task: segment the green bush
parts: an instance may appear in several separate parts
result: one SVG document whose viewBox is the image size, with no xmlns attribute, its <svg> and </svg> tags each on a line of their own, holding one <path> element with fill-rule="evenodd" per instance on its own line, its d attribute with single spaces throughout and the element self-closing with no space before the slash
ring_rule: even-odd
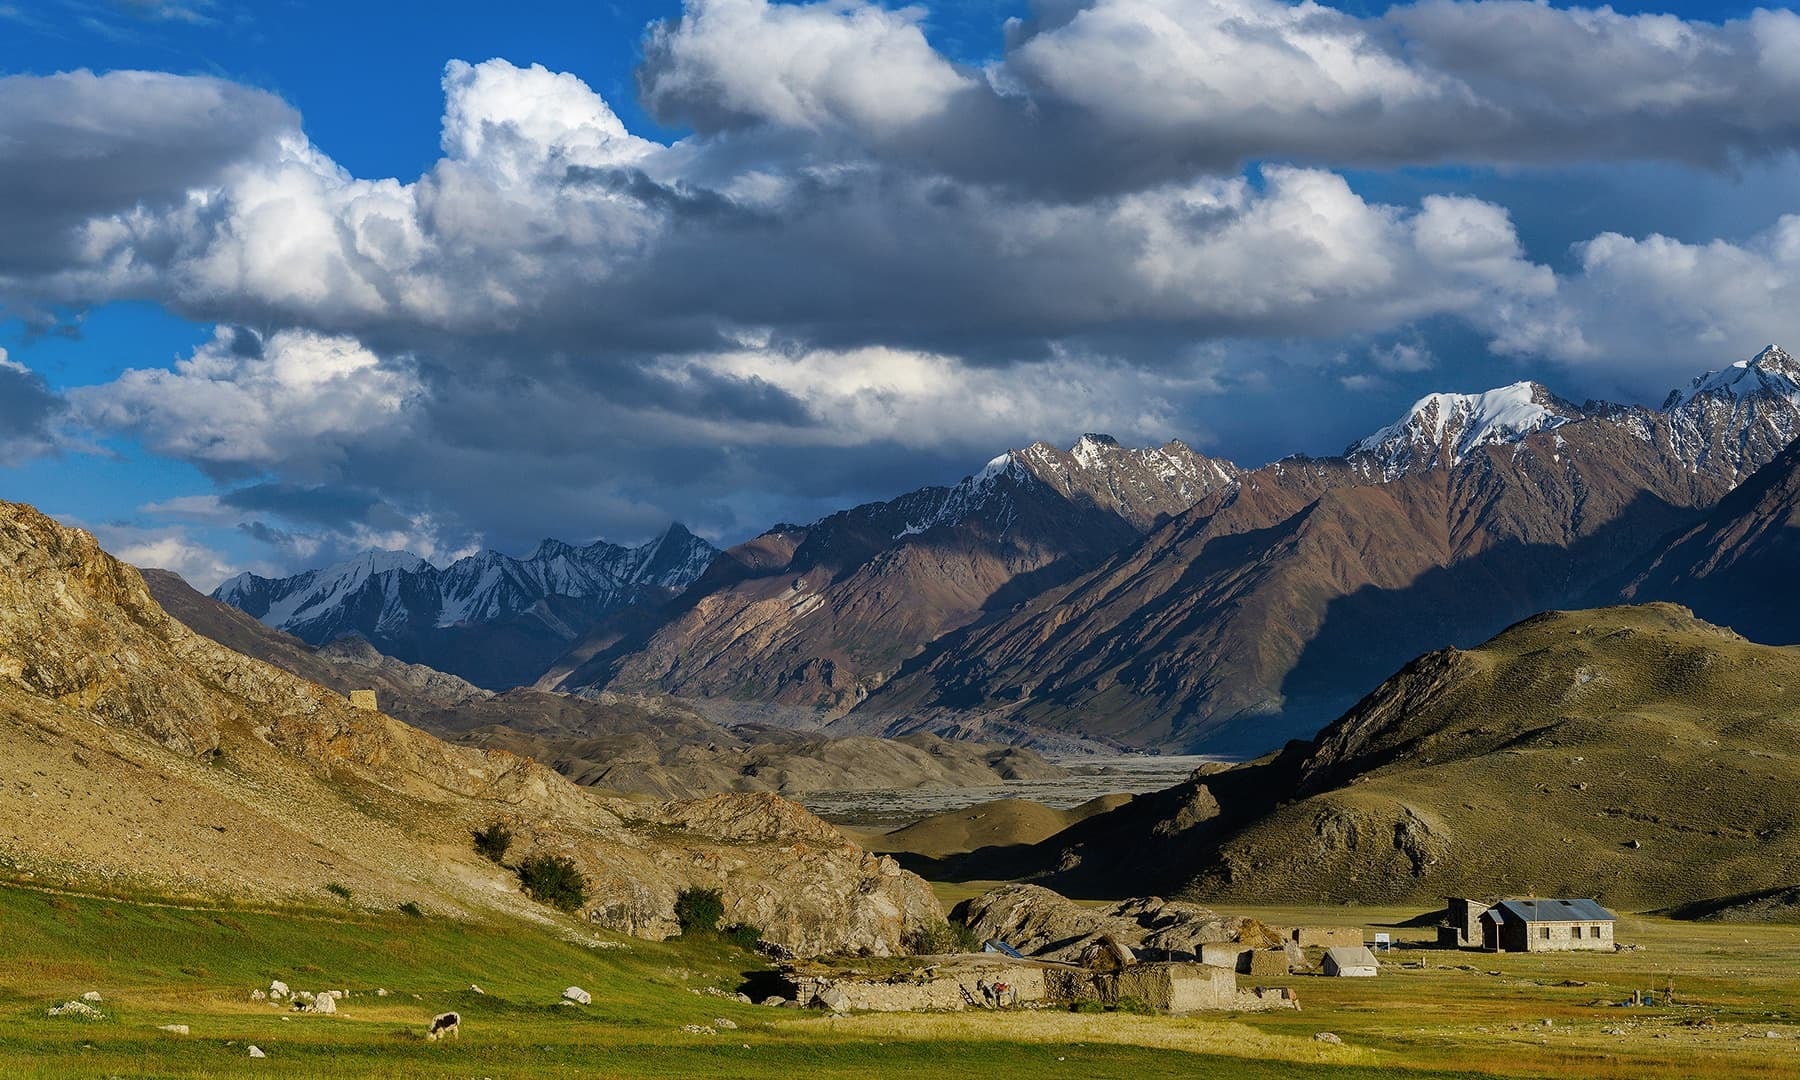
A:
<svg viewBox="0 0 1800 1080">
<path fill-rule="evenodd" d="M 724 928 L 722 935 L 734 944 L 748 951 L 755 951 L 762 938 L 761 930 L 753 925 L 739 923 Z"/>
<path fill-rule="evenodd" d="M 352 894 L 350 889 L 338 882 L 331 882 L 324 886 L 326 891 L 334 895 L 347 902 L 351 900 Z"/>
<path fill-rule="evenodd" d="M 957 922 L 947 922 L 939 924 L 914 928 L 906 934 L 902 944 L 914 955 L 940 955 L 979 952 L 982 945 L 981 938 L 970 928 Z"/>
<path fill-rule="evenodd" d="M 475 830 L 473 834 L 475 850 L 496 864 L 502 864 L 513 839 L 513 835 L 510 829 L 504 822 L 495 821 L 485 829 Z"/>
<path fill-rule="evenodd" d="M 587 892 L 587 881 L 571 858 L 537 853 L 522 860 L 516 870 L 524 891 L 535 900 L 552 905 L 563 911 L 575 911 L 585 903 Z"/>
<path fill-rule="evenodd" d="M 421 908 L 415 902 L 407 901 L 398 905 L 398 910 L 409 917 L 421 919 L 425 917 Z"/>
<path fill-rule="evenodd" d="M 675 914 L 683 935 L 716 933 L 724 912 L 723 897 L 718 889 L 689 888 L 679 893 L 675 906 Z"/>
</svg>

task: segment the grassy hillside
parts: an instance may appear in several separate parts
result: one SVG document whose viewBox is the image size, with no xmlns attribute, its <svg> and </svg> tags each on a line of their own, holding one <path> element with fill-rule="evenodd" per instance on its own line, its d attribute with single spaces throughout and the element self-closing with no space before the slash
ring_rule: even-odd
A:
<svg viewBox="0 0 1800 1080">
<path fill-rule="evenodd" d="M 507 919 L 473 922 L 325 910 L 255 911 L 174 906 L 0 888 L 0 1074 L 10 1078 L 284 1076 L 383 1077 L 827 1077 L 993 1075 L 1044 1077 L 1417 1078 L 1492 1076 L 1658 1078 L 1780 1075 L 1800 1031 L 1800 928 L 1766 928 L 1747 941 L 1743 928 L 1628 917 L 1619 934 L 1643 949 L 1618 955 L 1481 955 L 1407 949 L 1391 955 L 1375 981 L 1293 976 L 1303 1011 L 1187 1019 L 1046 1012 L 825 1016 L 741 1004 L 692 990 L 734 991 L 759 977 L 759 961 L 717 940 L 635 941 L 566 923 L 545 927 Z M 1429 937 L 1431 929 L 1405 926 L 1414 909 L 1309 909 L 1247 910 L 1271 923 L 1347 923 L 1390 932 L 1403 947 Z M 349 990 L 336 1016 L 302 1016 L 248 1000 L 248 991 L 276 977 L 299 989 Z M 102 993 L 103 1021 L 48 1018 L 44 1010 L 92 989 Z M 465 1017 L 460 1040 L 428 1044 L 421 1035 L 430 1016 L 448 1009 Z M 1677 1004 L 1630 1011 L 1610 1006 L 1638 989 L 1659 993 L 1673 982 Z M 593 993 L 589 1007 L 554 1004 L 569 983 Z M 739 1026 L 708 1037 L 680 1030 L 722 1018 Z M 156 1030 L 171 1022 L 190 1025 L 186 1037 Z M 1320 1030 L 1342 1036 L 1342 1046 L 1313 1041 Z M 250 1043 L 269 1056 L 252 1061 Z"/>
<path fill-rule="evenodd" d="M 1097 896 L 1124 879 L 1141 891 L 1181 890 L 1199 899 L 1247 902 L 1433 902 L 1447 894 L 1591 895 L 1626 909 L 1650 910 L 1783 887 L 1800 882 L 1800 817 L 1789 793 L 1800 780 L 1800 648 L 1756 645 L 1670 604 L 1545 614 L 1518 624 L 1476 649 L 1433 652 L 1410 663 L 1309 744 L 1294 744 L 1275 757 L 1187 782 L 1075 826 L 1037 846 L 1030 863 L 1056 888 Z M 968 877 L 1014 876 L 1017 860 L 1002 867 L 965 866 Z"/>
</svg>

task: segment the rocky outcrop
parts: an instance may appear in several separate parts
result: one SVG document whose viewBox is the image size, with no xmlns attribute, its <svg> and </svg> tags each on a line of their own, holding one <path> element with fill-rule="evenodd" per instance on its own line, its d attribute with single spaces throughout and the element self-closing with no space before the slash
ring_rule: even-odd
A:
<svg viewBox="0 0 1800 1080">
<path fill-rule="evenodd" d="M 1198 961 L 1203 943 L 1237 941 L 1249 922 L 1240 918 L 1224 916 L 1202 906 L 1150 897 L 1128 900 L 1103 909 L 1082 906 L 1049 889 L 1031 884 L 1007 885 L 958 904 L 950 918 L 967 926 L 982 940 L 1001 940 L 1033 958 L 1078 963 L 1095 945 L 1115 943 L 1146 958 Z"/>
<path fill-rule="evenodd" d="M 512 874 L 474 855 L 472 830 L 501 818 L 514 828 L 516 857 L 543 852 L 571 857 L 590 881 L 589 918 L 632 933 L 658 937 L 674 931 L 674 898 L 690 886 L 720 889 L 732 921 L 753 922 L 772 941 L 805 953 L 844 949 L 882 955 L 900 952 L 909 933 L 941 921 L 941 911 L 924 882 L 857 848 L 803 810 L 771 796 L 725 796 L 698 804 L 646 804 L 601 798 L 516 754 L 450 745 L 378 712 L 356 709 L 341 695 L 201 638 L 167 615 L 149 595 L 139 574 L 103 553 L 89 534 L 64 528 L 28 507 L 0 502 L 0 723 L 0 763 L 19 780 L 0 807 L 0 866 L 17 878 L 78 885 L 99 882 L 162 895 L 315 903 L 329 884 L 363 904 L 414 902 L 453 914 L 492 910 L 546 917 L 519 891 Z"/>
</svg>

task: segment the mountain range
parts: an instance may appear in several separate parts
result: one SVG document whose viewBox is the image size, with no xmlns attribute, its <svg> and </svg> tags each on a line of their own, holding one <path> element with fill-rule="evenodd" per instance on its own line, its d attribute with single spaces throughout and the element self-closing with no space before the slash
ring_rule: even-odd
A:
<svg viewBox="0 0 1800 1080">
<path fill-rule="evenodd" d="M 1659 409 L 1566 399 L 1535 383 L 1421 398 L 1403 417 L 1330 458 L 1293 457 L 1249 470 L 1175 443 L 1139 450 L 1090 434 L 1066 451 L 1041 442 L 1000 456 L 963 481 L 853 508 L 806 525 L 779 525 L 700 564 L 700 547 L 677 574 L 650 577 L 662 592 L 582 606 L 586 621 L 553 615 L 571 606 L 550 579 L 487 604 L 466 584 L 413 599 L 404 583 L 439 573 L 465 583 L 485 576 L 402 564 L 300 576 L 272 591 L 257 578 L 227 582 L 217 596 L 314 641 L 354 628 L 401 659 L 421 659 L 489 687 L 533 682 L 540 690 L 673 695 L 717 720 L 823 726 L 835 734 L 932 734 L 1052 748 L 1125 747 L 1258 751 L 1319 729 L 1392 668 L 1427 649 L 1476 643 L 1512 622 L 1543 609 L 1669 596 L 1711 613 L 1701 593 L 1724 592 L 1720 565 L 1693 570 L 1719 535 L 1752 536 L 1720 515 L 1751 513 L 1782 490 L 1776 481 L 1744 482 L 1800 437 L 1800 363 L 1776 346 L 1673 391 Z M 437 643 L 451 628 L 488 648 L 479 672 Z"/>
<path fill-rule="evenodd" d="M 386 654 L 462 677 L 484 688 L 501 690 L 532 682 L 598 620 L 621 607 L 664 602 L 698 578 L 718 551 L 676 523 L 654 541 L 634 548 L 599 542 L 580 547 L 547 538 L 522 560 L 491 550 L 461 559 L 442 569 L 408 552 L 368 551 L 345 563 L 275 580 L 245 573 L 221 583 L 212 596 L 315 646 L 355 633 Z"/>
</svg>

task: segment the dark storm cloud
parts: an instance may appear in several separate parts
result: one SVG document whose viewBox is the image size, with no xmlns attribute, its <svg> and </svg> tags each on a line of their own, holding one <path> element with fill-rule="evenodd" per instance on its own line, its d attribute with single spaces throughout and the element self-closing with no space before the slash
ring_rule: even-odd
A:
<svg viewBox="0 0 1800 1080">
<path fill-rule="evenodd" d="M 272 94 L 217 79 L 146 72 L 115 72 L 101 75 L 80 71 L 44 77 L 0 76 L 0 283 L 10 275 L 56 272 L 81 259 L 92 239 L 85 228 L 96 219 L 137 210 L 155 212 L 183 204 L 192 190 L 218 183 L 225 169 L 268 152 L 278 136 L 299 131 L 298 113 Z"/>
<path fill-rule="evenodd" d="M 6 359 L 5 351 L 0 349 L 0 465 L 9 465 L 50 451 L 56 444 L 55 427 L 66 410 L 66 403 L 50 389 L 40 375 Z"/>
<path fill-rule="evenodd" d="M 291 109 L 265 94 L 215 81 L 136 75 L 0 81 L 0 163 L 24 163 L 23 176 L 0 171 L 0 304 L 73 306 L 142 297 L 222 329 L 173 368 L 147 367 L 69 394 L 79 421 L 196 466 L 231 489 L 182 508 L 245 529 L 293 560 L 375 545 L 448 555 L 476 539 L 515 551 L 544 535 L 642 539 L 674 517 L 723 538 L 933 481 L 953 481 L 1009 445 L 1103 429 L 1140 444 L 1222 430 L 1251 455 L 1335 450 L 1429 378 L 1461 391 L 1511 379 L 1499 355 L 1583 365 L 1658 396 L 1676 381 L 1781 335 L 1800 297 L 1800 223 L 1776 219 L 1788 171 L 1763 163 L 1770 209 L 1723 245 L 1646 235 L 1612 220 L 1554 242 L 1557 274 L 1519 239 L 1499 186 L 1448 198 L 1442 186 L 1351 185 L 1331 167 L 1429 163 L 1715 162 L 1796 144 L 1795 18 L 1777 13 L 1719 25 L 1505 2 L 1417 4 L 1372 19 L 1272 0 L 1109 0 L 1049 6 L 1011 32 L 1003 61 L 981 72 L 949 63 L 918 32 L 918 14 L 851 2 L 771 6 L 756 0 L 699 0 L 651 34 L 639 80 L 649 107 L 700 132 L 671 146 L 636 138 L 577 77 L 497 60 L 447 65 L 441 158 L 412 183 L 352 177 L 300 134 Z M 1348 386 L 1379 415 L 1355 416 L 1341 405 Z"/>
</svg>

